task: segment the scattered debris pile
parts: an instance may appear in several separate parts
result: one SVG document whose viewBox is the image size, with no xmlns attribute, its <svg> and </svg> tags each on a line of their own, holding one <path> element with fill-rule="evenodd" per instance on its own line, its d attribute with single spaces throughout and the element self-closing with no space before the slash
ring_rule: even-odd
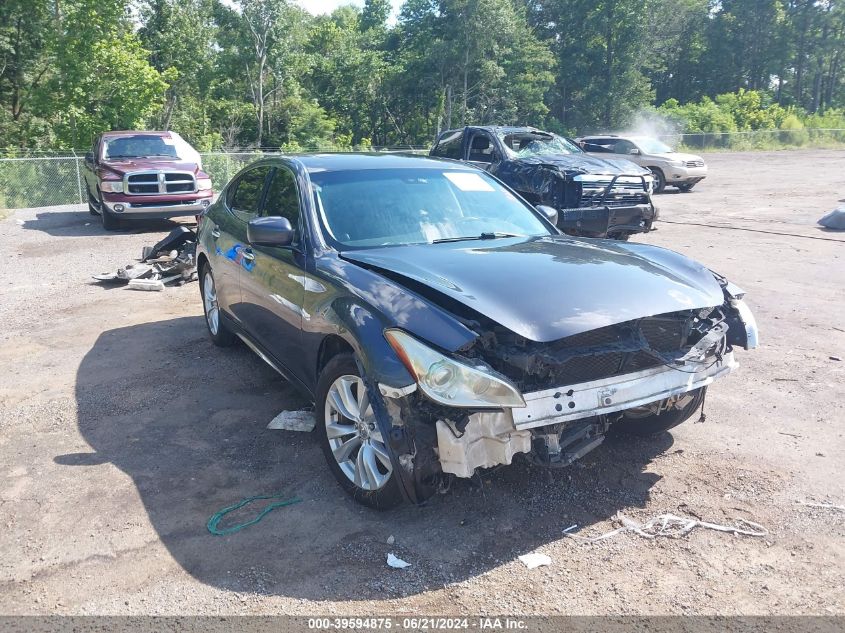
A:
<svg viewBox="0 0 845 633">
<path fill-rule="evenodd" d="M 687 517 L 682 517 L 670 514 L 662 514 L 654 517 L 641 524 L 629 518 L 620 512 L 614 518 L 614 522 L 621 523 L 620 527 L 595 537 L 586 537 L 571 533 L 575 525 L 563 531 L 568 537 L 590 543 L 595 543 L 624 532 L 630 532 L 647 539 L 653 539 L 659 537 L 681 538 L 697 527 L 740 535 L 756 537 L 764 537 L 769 533 L 763 526 L 745 519 L 736 519 L 735 525 L 731 526 L 717 524 Z"/>
<path fill-rule="evenodd" d="M 129 288 L 150 291 L 162 291 L 166 284 L 173 283 L 180 285 L 197 279 L 196 262 L 196 233 L 187 227 L 179 226 L 170 233 L 162 240 L 153 246 L 144 246 L 139 263 L 129 264 L 119 269 L 114 273 L 104 273 L 93 276 L 97 281 L 127 284 Z"/>
</svg>

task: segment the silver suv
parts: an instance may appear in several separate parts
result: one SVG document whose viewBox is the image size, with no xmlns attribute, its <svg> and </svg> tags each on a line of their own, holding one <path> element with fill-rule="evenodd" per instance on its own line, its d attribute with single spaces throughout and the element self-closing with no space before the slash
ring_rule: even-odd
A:
<svg viewBox="0 0 845 633">
<path fill-rule="evenodd" d="M 668 186 L 673 186 L 684 192 L 688 192 L 707 175 L 707 167 L 700 156 L 676 152 L 669 146 L 654 138 L 645 136 L 625 136 L 609 135 L 589 136 L 576 139 L 577 144 L 586 152 L 603 158 L 610 154 L 621 155 L 641 166 L 650 169 L 655 176 L 654 191 L 661 192 Z"/>
</svg>

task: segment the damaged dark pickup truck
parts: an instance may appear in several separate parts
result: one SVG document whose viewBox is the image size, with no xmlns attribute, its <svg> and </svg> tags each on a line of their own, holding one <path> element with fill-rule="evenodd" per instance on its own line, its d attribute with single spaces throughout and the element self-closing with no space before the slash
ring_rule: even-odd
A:
<svg viewBox="0 0 845 633">
<path fill-rule="evenodd" d="M 586 154 L 582 149 L 560 136 L 530 127 L 471 127 L 443 132 L 430 152 L 430 156 L 467 161 L 493 174 L 532 204 L 549 206 L 557 210 L 557 226 L 568 235 L 591 237 L 607 237 L 625 240 L 632 234 L 651 231 L 658 214 L 651 200 L 653 176 L 650 171 L 624 158 L 600 158 Z"/>
<path fill-rule="evenodd" d="M 345 490 L 362 503 L 379 508 L 423 501 L 455 477 L 471 477 L 476 470 L 510 463 L 518 455 L 544 467 L 564 467 L 599 445 L 611 425 L 634 434 L 657 434 L 685 421 L 702 405 L 708 385 L 735 369 L 734 349 L 757 346 L 757 325 L 738 288 L 703 266 L 670 250 L 639 244 L 564 236 L 548 219 L 485 172 L 456 162 L 409 156 L 352 154 L 279 157 L 263 160 L 239 172 L 199 221 L 197 257 L 206 323 L 214 343 L 227 346 L 239 338 L 314 399 L 317 433 L 330 469 Z"/>
</svg>

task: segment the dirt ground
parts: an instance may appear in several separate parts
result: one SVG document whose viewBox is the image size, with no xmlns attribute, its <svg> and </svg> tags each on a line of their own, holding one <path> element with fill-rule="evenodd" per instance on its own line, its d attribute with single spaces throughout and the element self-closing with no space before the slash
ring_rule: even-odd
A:
<svg viewBox="0 0 845 633">
<path fill-rule="evenodd" d="M 569 469 L 551 472 L 521 464 L 463 482 L 424 506 L 379 513 L 356 505 L 337 487 L 311 434 L 267 430 L 266 425 L 279 411 L 308 404 L 244 346 L 217 350 L 206 337 L 197 283 L 155 294 L 98 286 L 89 276 L 130 262 L 172 226 L 156 222 L 126 233 L 108 234 L 80 207 L 19 210 L 0 223 L 0 613 L 7 614 L 823 614 L 845 614 L 845 512 L 801 503 L 845 504 L 845 234 L 822 231 L 814 222 L 845 196 L 845 153 L 839 150 L 707 155 L 711 176 L 691 193 L 658 195 L 663 221 L 656 232 L 638 239 L 692 255 L 745 289 L 760 325 L 762 348 L 737 354 L 741 368 L 709 390 L 704 424 L 691 421 L 653 440 L 613 438 Z M 562 530 L 577 523 L 583 536 L 609 531 L 619 512 L 639 520 L 667 512 L 728 524 L 740 517 L 766 526 L 769 536 L 757 538 L 697 530 L 680 539 L 647 540 L 627 533 L 593 545 L 565 537 Z M 260 523 L 228 537 L 211 536 L 205 526 L 212 513 L 245 497 L 277 492 L 303 502 L 270 513 Z M 530 552 L 547 553 L 553 564 L 528 571 L 516 556 Z M 385 566 L 388 551 L 413 564 L 402 571 Z"/>
</svg>

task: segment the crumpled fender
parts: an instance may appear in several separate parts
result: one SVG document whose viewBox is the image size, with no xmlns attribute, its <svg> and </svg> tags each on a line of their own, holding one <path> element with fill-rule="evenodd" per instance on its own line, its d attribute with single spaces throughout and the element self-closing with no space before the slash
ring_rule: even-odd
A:
<svg viewBox="0 0 845 633">
<path fill-rule="evenodd" d="M 414 381 L 383 336 L 384 329 L 395 327 L 406 330 L 435 347 L 447 352 L 453 352 L 471 344 L 478 336 L 444 310 L 400 285 L 373 271 L 336 257 L 321 263 L 322 271 L 347 291 L 336 295 L 323 308 L 325 319 L 337 325 L 336 333 L 351 345 L 360 359 L 367 374 L 378 383 L 398 388 L 411 385 Z"/>
</svg>

